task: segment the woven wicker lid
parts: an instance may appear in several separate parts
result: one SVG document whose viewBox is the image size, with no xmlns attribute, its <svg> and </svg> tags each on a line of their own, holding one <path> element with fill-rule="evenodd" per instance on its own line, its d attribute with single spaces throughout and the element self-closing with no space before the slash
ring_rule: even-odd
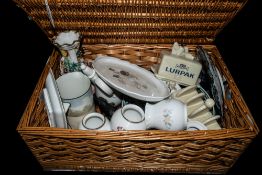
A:
<svg viewBox="0 0 262 175">
<path fill-rule="evenodd" d="M 26 11 L 29 16 L 44 30 L 50 39 L 58 32 L 66 30 L 74 30 L 78 31 L 82 34 L 84 43 L 130 43 L 172 43 L 175 41 L 183 43 L 188 43 L 195 44 L 200 43 L 205 44 L 212 43 L 216 36 L 223 28 L 236 14 L 243 6 L 247 0 L 14 0 L 18 5 Z"/>
</svg>

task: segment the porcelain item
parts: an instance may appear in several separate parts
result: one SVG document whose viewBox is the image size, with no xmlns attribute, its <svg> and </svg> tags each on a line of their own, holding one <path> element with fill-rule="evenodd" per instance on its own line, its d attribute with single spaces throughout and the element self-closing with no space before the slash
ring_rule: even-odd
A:
<svg viewBox="0 0 262 175">
<path fill-rule="evenodd" d="M 218 115 L 214 116 L 213 116 L 202 122 L 194 120 L 189 120 L 187 126 L 187 130 L 191 130 L 189 131 L 196 130 L 214 130 L 221 129 L 221 128 L 218 124 L 216 120 L 220 118 L 220 116 Z"/>
<path fill-rule="evenodd" d="M 75 63 L 70 60 L 68 56 L 63 56 L 60 60 L 59 66 L 60 68 L 60 75 L 62 75 L 66 73 L 78 71 L 81 71 L 80 64 L 81 63 Z"/>
<path fill-rule="evenodd" d="M 100 88 L 96 88 L 95 93 L 95 94 L 97 98 L 101 98 L 105 100 L 106 102 L 114 107 L 115 107 L 121 104 L 121 100 L 116 94 L 112 94 L 112 96 L 109 96 L 100 90 Z"/>
<path fill-rule="evenodd" d="M 100 130 L 111 131 L 111 127 L 110 122 L 106 117 L 99 113 L 93 112 L 95 113 L 91 113 L 85 116 L 81 122 L 80 121 L 79 128 L 81 130 Z"/>
<path fill-rule="evenodd" d="M 215 68 L 217 72 L 218 77 L 221 87 L 223 95 L 224 98 L 225 96 L 225 91 L 224 82 L 221 74 L 217 67 L 215 67 Z"/>
<path fill-rule="evenodd" d="M 43 89 L 43 94 L 45 105 L 45 109 L 47 113 L 50 127 L 55 127 L 56 124 L 55 123 L 54 113 L 51 102 L 48 92 L 46 88 Z"/>
<path fill-rule="evenodd" d="M 209 130 L 217 130 L 221 129 L 221 126 L 218 124 L 217 119 L 218 119 L 222 116 L 218 115 L 213 116 L 212 118 L 210 118 L 203 122 L 204 125 L 205 123 L 205 125 L 208 129 Z"/>
<path fill-rule="evenodd" d="M 184 46 L 180 46 L 176 41 L 173 45 L 171 53 L 172 55 L 181 56 L 182 56 L 186 59 L 192 60 L 195 58 L 190 52 L 189 54 L 189 50 L 188 47 Z"/>
<path fill-rule="evenodd" d="M 217 129 L 221 129 L 220 125 L 218 124 L 216 120 L 221 117 L 219 116 L 221 115 L 215 115 L 215 116 L 211 113 L 206 105 L 201 106 L 199 109 L 194 110 L 192 114 L 188 116 L 189 120 L 199 121 L 200 122 L 204 124 L 205 124 L 208 129 L 216 130 Z"/>
<path fill-rule="evenodd" d="M 133 104 L 127 104 L 127 105 L 123 107 L 116 110 L 111 119 L 111 124 L 112 130 L 116 131 L 127 130 L 145 130 L 146 128 L 144 111 L 138 106 Z"/>
<path fill-rule="evenodd" d="M 168 88 L 165 83 L 158 79 L 149 71 L 129 62 L 118 59 L 113 57 L 102 56 L 95 59 L 93 63 L 94 68 L 99 77 L 105 81 L 109 86 L 126 95 L 133 98 L 140 100 L 152 102 L 157 102 L 162 100 L 166 98 L 171 94 Z"/>
<path fill-rule="evenodd" d="M 180 56 L 184 54 L 185 53 L 185 49 L 182 45 L 181 47 L 177 42 L 175 42 L 172 47 L 172 49 L 171 53 L 174 55 L 179 55 Z"/>
<path fill-rule="evenodd" d="M 106 95 L 111 96 L 113 95 L 113 92 L 111 88 L 103 81 L 98 77 L 94 69 L 91 68 L 82 63 L 81 64 L 81 69 L 84 74 L 87 75 L 92 82 L 94 84 L 103 91 Z"/>
<path fill-rule="evenodd" d="M 215 103 L 215 101 L 213 99 L 209 98 L 205 100 L 205 105 L 210 109 L 212 109 L 214 107 Z"/>
<path fill-rule="evenodd" d="M 45 89 L 47 89 L 43 91 L 44 93 L 44 97 L 48 112 L 48 115 L 51 128 L 52 127 L 64 128 L 68 128 L 67 124 L 66 113 L 67 109 L 66 105 L 63 105 L 58 88 L 53 74 L 52 70 L 50 69 L 45 82 Z"/>
<path fill-rule="evenodd" d="M 209 110 L 206 105 L 204 105 L 204 104 L 200 106 L 194 110 L 189 114 L 188 113 L 188 118 L 191 118 L 195 116 L 200 114 L 201 113 L 205 112 L 209 112 Z"/>
<path fill-rule="evenodd" d="M 196 120 L 202 122 L 206 121 L 208 119 L 213 117 L 213 115 L 209 110 L 206 105 L 203 105 L 201 106 L 197 109 L 193 111 L 189 116 L 188 114 L 188 118 L 192 120 Z"/>
<path fill-rule="evenodd" d="M 188 116 L 189 119 L 194 119 L 192 118 L 196 119 L 195 118 L 199 120 L 204 121 L 208 119 L 209 118 L 213 117 L 213 115 L 210 111 L 210 109 L 206 106 L 208 105 L 204 104 L 202 105 L 198 108 L 193 111 Z"/>
<path fill-rule="evenodd" d="M 60 49 L 67 51 L 69 55 L 70 59 L 73 63 L 78 63 L 76 52 L 79 48 L 80 44 L 80 34 L 75 31 L 64 31 L 66 32 L 62 32 L 57 35 L 54 40 L 54 44 Z"/>
<path fill-rule="evenodd" d="M 198 92 L 196 90 L 196 85 L 190 85 L 192 86 L 188 86 L 179 90 L 173 92 L 171 96 L 172 98 L 177 99 L 185 103 L 187 99 L 188 99 L 198 94 Z"/>
<path fill-rule="evenodd" d="M 185 102 L 187 106 L 188 111 L 188 115 L 190 115 L 192 111 L 193 111 L 203 105 L 204 105 L 203 96 L 204 98 L 204 93 L 200 93 L 186 100 L 186 102 Z"/>
<path fill-rule="evenodd" d="M 201 130 L 208 130 L 208 128 L 202 123 L 198 121 L 195 121 L 191 120 L 189 121 L 188 121 L 187 125 L 187 129 L 188 131 Z"/>
<path fill-rule="evenodd" d="M 204 89 L 199 86 L 193 85 L 194 86 L 189 86 L 185 88 L 179 90 L 172 93 L 171 98 L 180 100 L 185 103 L 186 103 L 188 112 L 188 115 L 191 115 L 192 112 L 204 105 L 206 105 L 210 111 L 212 109 L 213 115 L 214 113 L 214 107 L 215 103 L 213 99 L 209 97 L 207 93 L 204 90 Z M 196 90 L 198 89 L 201 91 L 200 93 Z"/>
<path fill-rule="evenodd" d="M 80 72 L 70 72 L 72 73 L 68 73 L 61 76 L 56 80 L 61 97 L 63 102 L 70 103 L 70 106 L 68 112 L 68 116 L 73 117 L 75 117 L 90 113 L 95 111 L 95 107 L 93 99 L 93 94 L 90 81 L 89 78 L 82 73 Z"/>
<path fill-rule="evenodd" d="M 200 98 L 195 98 L 194 100 L 189 102 L 188 104 L 187 102 L 188 116 L 191 116 L 195 114 L 193 113 L 197 113 L 198 110 L 201 110 L 201 108 L 206 108 L 210 111 L 211 109 L 214 116 L 216 114 L 213 111 L 215 103 L 213 99 L 209 98 L 204 101 Z"/>
<path fill-rule="evenodd" d="M 145 107 L 145 118 L 147 129 L 153 128 L 157 129 L 166 130 L 182 130 L 186 129 L 187 123 L 187 109 L 185 104 L 178 100 L 172 99 L 168 99 L 159 102 L 155 104 L 151 104 L 147 103 Z"/>
<path fill-rule="evenodd" d="M 203 70 L 202 73 L 206 73 L 201 76 L 201 85 L 203 86 L 205 85 L 204 89 L 210 89 L 212 97 L 216 102 L 215 106 L 217 110 L 216 109 L 216 113 L 223 116 L 223 105 L 224 101 L 223 96 L 223 90 L 221 82 L 217 71 L 215 70 L 217 69 L 215 63 L 214 65 L 213 60 L 210 54 L 201 46 L 197 46 L 196 49 L 196 54 L 198 58 L 201 62 L 203 66 Z"/>
<path fill-rule="evenodd" d="M 145 106 L 147 102 L 143 101 L 128 97 L 129 96 L 122 96 L 121 106 L 123 107 L 128 104 L 134 104 L 138 106 L 142 109 L 144 110 Z"/>
<path fill-rule="evenodd" d="M 82 121 L 83 119 L 86 115 L 87 114 L 82 114 L 84 115 L 76 116 L 71 117 L 73 116 L 67 116 L 68 126 L 68 128 L 73 129 L 79 129 L 79 125 Z"/>
</svg>

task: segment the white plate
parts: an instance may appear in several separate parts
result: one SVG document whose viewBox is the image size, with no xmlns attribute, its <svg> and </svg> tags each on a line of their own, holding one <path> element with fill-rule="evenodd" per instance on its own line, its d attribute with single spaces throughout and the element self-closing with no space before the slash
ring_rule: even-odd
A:
<svg viewBox="0 0 262 175">
<path fill-rule="evenodd" d="M 49 117 L 54 117 L 49 119 L 51 121 L 55 121 L 49 125 L 56 127 L 61 128 L 67 128 L 67 123 L 64 106 L 63 106 L 56 82 L 54 78 L 52 70 L 50 68 L 50 70 L 45 83 L 46 89 L 48 93 L 51 105 L 53 115 L 49 115 Z M 46 101 L 48 101 L 47 99 Z"/>
<path fill-rule="evenodd" d="M 224 98 L 225 96 L 225 90 L 222 77 L 221 74 L 217 68 L 218 67 L 215 67 L 218 75 L 219 80 L 221 85 L 223 96 Z"/>
<path fill-rule="evenodd" d="M 50 127 L 55 127 L 55 122 L 54 113 L 50 99 L 48 92 L 46 88 L 44 88 L 43 91 L 43 95 L 45 103 L 46 109 L 46 113 L 47 111 L 49 121 Z"/>
<path fill-rule="evenodd" d="M 171 94 L 168 88 L 165 83 L 158 79 L 149 71 L 129 62 L 113 57 L 102 56 L 97 58 L 96 58 L 93 64 L 94 69 L 101 79 L 103 79 L 108 85 L 122 93 L 133 98 L 140 100 L 151 102 L 157 102 L 162 100 L 166 98 Z"/>
</svg>

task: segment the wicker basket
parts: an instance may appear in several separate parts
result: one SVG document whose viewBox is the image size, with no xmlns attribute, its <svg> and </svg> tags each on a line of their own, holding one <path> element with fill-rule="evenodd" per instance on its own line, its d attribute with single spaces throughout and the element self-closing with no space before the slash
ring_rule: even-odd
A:
<svg viewBox="0 0 262 175">
<path fill-rule="evenodd" d="M 79 31 L 83 36 L 84 57 L 87 62 L 95 58 L 97 54 L 105 54 L 127 60 L 147 69 L 156 62 L 161 50 L 170 50 L 173 42 L 186 43 L 193 52 L 198 43 L 209 51 L 215 64 L 229 82 L 229 87 L 232 93 L 232 99 L 224 98 L 224 115 L 220 122 L 223 129 L 219 130 L 195 131 L 164 131 L 158 130 L 109 132 L 105 131 L 88 131 L 54 128 L 49 127 L 48 118 L 44 108 L 44 102 L 39 98 L 47 75 L 50 68 L 54 71 L 57 77 L 59 73 L 59 61 L 60 55 L 58 51 L 54 50 L 38 82 L 17 128 L 21 136 L 42 166 L 46 170 L 77 170 L 100 171 L 165 172 L 214 173 L 226 173 L 260 130 L 257 126 L 236 85 L 215 45 L 211 44 L 219 32 L 245 4 L 247 0 L 177 0 L 173 1 L 151 0 L 41 0 L 16 0 L 15 2 L 28 13 L 46 33 L 50 39 L 58 32 L 71 29 Z"/>
</svg>

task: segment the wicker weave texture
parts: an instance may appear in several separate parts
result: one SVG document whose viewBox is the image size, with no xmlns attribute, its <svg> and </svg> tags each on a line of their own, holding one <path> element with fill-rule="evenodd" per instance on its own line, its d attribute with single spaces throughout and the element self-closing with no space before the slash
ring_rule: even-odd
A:
<svg viewBox="0 0 262 175">
<path fill-rule="evenodd" d="M 175 41 L 182 43 L 191 43 L 200 44 L 211 43 L 215 37 L 243 6 L 247 0 L 182 0 L 128 0 L 79 0 L 75 1 L 69 0 L 16 0 L 14 1 L 28 13 L 46 33 L 50 39 L 58 32 L 66 30 L 75 30 L 80 32 L 84 37 L 84 42 L 88 44 L 111 43 L 121 44 L 122 43 L 172 43 Z M 51 9 L 49 14 L 47 9 Z"/>
<path fill-rule="evenodd" d="M 44 169 L 49 170 L 59 169 L 76 170 L 107 171 L 127 171 L 150 172 L 179 172 L 202 173 L 225 173 L 234 163 L 246 148 L 259 131 L 253 118 L 219 53 L 215 46 L 211 45 L 204 46 L 209 52 L 218 68 L 223 74 L 229 83 L 229 87 L 232 94 L 232 99 L 225 99 L 224 115 L 220 123 L 223 128 L 222 130 L 193 131 L 166 131 L 156 130 L 107 132 L 109 131 L 86 131 L 56 128 L 50 128 L 48 122 L 48 118 L 44 108 L 44 103 L 39 97 L 41 93 L 49 68 L 52 68 L 57 77 L 59 74 L 59 53 L 55 50 L 44 70 L 17 129 L 29 147 Z M 171 46 L 166 44 L 160 45 L 146 45 L 122 44 L 113 45 L 99 44 L 97 45 L 84 45 L 84 58 L 87 63 L 94 59 L 98 54 L 106 54 L 112 56 L 116 56 L 129 61 L 146 68 L 156 62 L 161 50 L 170 50 Z M 194 52 L 195 45 L 189 46 L 190 51 Z"/>
<path fill-rule="evenodd" d="M 65 169 L 88 170 L 94 170 L 92 171 L 103 170 L 112 171 L 112 169 L 116 169 L 120 171 L 130 170 L 133 169 L 137 171 L 172 172 L 176 172 L 180 169 L 180 172 L 189 172 L 193 170 L 196 172 L 213 172 L 220 173 L 225 171 L 234 163 L 236 159 L 251 141 L 251 139 L 238 139 L 216 140 L 200 140 L 192 142 L 180 140 L 181 141 L 146 141 L 116 140 L 114 141 L 79 138 L 61 138 L 54 136 L 45 136 L 39 137 L 30 135 L 26 135 L 22 138 L 30 145 L 30 147 L 44 168 L 58 169 L 67 168 Z"/>
</svg>

